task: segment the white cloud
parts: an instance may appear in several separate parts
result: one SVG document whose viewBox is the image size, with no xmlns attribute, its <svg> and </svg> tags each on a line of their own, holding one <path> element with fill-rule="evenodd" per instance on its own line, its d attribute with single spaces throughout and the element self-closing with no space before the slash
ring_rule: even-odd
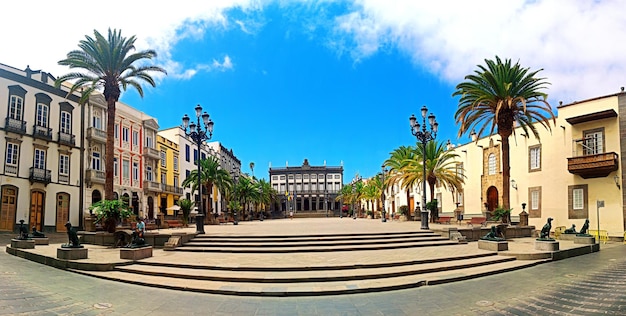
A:
<svg viewBox="0 0 626 316">
<path fill-rule="evenodd" d="M 523 66 L 534 69 L 545 68 L 542 73 L 552 84 L 548 93 L 567 102 L 617 92 L 620 86 L 626 85 L 626 60 L 624 56 L 626 49 L 626 19 L 622 17 L 623 2 L 616 0 L 597 1 L 575 0 L 546 0 L 526 1 L 520 0 L 454 1 L 450 0 L 430 1 L 414 1 L 356 0 L 351 12 L 335 18 L 335 36 L 329 39 L 329 45 L 341 52 L 349 52 L 355 60 L 363 60 L 386 49 L 395 48 L 411 56 L 414 62 L 454 84 L 459 82 L 487 58 L 502 57 L 520 61 Z"/>
</svg>

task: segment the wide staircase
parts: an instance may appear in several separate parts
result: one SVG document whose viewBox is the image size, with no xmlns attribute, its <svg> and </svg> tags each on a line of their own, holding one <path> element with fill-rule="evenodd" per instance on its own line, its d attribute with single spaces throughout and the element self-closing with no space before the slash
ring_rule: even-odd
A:
<svg viewBox="0 0 626 316">
<path fill-rule="evenodd" d="M 412 232 L 362 233 L 313 235 L 205 236 L 200 236 L 173 250 L 127 265 L 117 266 L 114 271 L 75 271 L 84 274 L 120 281 L 165 288 L 219 294 L 255 296 L 299 296 L 330 295 L 375 292 L 418 287 L 470 279 L 514 270 L 538 264 L 543 261 L 519 261 L 514 257 L 500 256 L 495 253 L 477 249 L 476 244 L 460 244 L 442 237 L 430 231 Z"/>
</svg>

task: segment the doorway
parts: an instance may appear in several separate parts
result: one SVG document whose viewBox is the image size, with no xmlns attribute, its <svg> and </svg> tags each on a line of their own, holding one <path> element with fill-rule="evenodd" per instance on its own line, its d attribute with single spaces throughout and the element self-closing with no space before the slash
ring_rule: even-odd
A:
<svg viewBox="0 0 626 316">
<path fill-rule="evenodd" d="M 494 186 L 492 186 L 488 188 L 487 193 L 487 211 L 490 217 L 494 215 L 493 214 L 494 210 L 498 207 L 499 201 L 499 196 L 497 188 Z"/>
<path fill-rule="evenodd" d="M 34 226 L 38 231 L 43 231 L 44 206 L 44 192 L 38 191 L 31 191 L 31 200 L 30 215 L 29 226 L 32 227 Z"/>
<path fill-rule="evenodd" d="M 2 189 L 2 203 L 0 207 L 0 230 L 5 231 L 13 231 L 15 224 L 16 208 L 17 188 L 9 186 L 4 186 Z"/>
<path fill-rule="evenodd" d="M 69 220 L 69 212 L 70 198 L 69 194 L 65 193 L 58 193 L 57 198 L 56 231 L 59 232 L 64 232 L 68 229 L 64 226 Z"/>
</svg>

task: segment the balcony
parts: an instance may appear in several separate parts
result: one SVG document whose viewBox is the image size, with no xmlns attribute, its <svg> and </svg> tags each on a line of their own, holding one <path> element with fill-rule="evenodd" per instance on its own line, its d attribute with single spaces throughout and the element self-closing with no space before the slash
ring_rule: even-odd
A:
<svg viewBox="0 0 626 316">
<path fill-rule="evenodd" d="M 85 179 L 88 184 L 92 184 L 94 183 L 101 184 L 105 184 L 105 172 L 99 170 L 95 170 L 90 169 L 86 170 L 86 177 Z"/>
<path fill-rule="evenodd" d="M 161 184 L 162 192 L 177 195 L 182 195 L 183 193 L 183 189 L 179 187 L 173 186 L 171 185 Z"/>
<path fill-rule="evenodd" d="M 34 182 L 43 183 L 46 185 L 51 182 L 51 170 L 43 169 L 41 169 L 32 167 L 30 168 L 29 179 L 32 184 Z"/>
<path fill-rule="evenodd" d="M 44 126 L 34 125 L 33 128 L 33 137 L 35 138 L 39 138 L 48 141 L 52 141 L 52 129 Z"/>
<path fill-rule="evenodd" d="M 106 143 L 107 135 L 106 136 L 106 131 L 101 130 L 94 127 L 91 127 L 87 129 L 87 139 L 88 141 L 97 142 L 104 144 Z"/>
<path fill-rule="evenodd" d="M 143 153 L 145 157 L 150 158 L 155 160 L 159 160 L 160 158 L 160 153 L 157 149 L 149 147 L 144 147 L 144 149 Z"/>
<path fill-rule="evenodd" d="M 75 145 L 75 135 L 65 133 L 61 132 L 58 132 L 58 142 L 61 144 L 67 145 L 71 147 L 74 147 Z"/>
<path fill-rule="evenodd" d="M 26 122 L 21 120 L 14 119 L 9 117 L 7 117 L 5 121 L 5 130 L 11 132 L 12 132 L 23 135 L 26 133 Z"/>
<path fill-rule="evenodd" d="M 157 182 L 152 181 L 144 180 L 143 186 L 144 190 L 144 192 L 162 192 L 161 188 L 161 184 Z"/>
<path fill-rule="evenodd" d="M 619 162 L 619 157 L 617 153 L 609 152 L 610 153 L 605 153 L 568 158 L 568 171 L 573 174 L 578 175 L 585 179 L 591 178 L 606 177 L 612 172 L 618 170 Z"/>
</svg>

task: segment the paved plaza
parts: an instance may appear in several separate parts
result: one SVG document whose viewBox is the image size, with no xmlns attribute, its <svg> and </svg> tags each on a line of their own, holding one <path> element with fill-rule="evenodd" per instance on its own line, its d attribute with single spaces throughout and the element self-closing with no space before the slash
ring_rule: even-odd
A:
<svg viewBox="0 0 626 316">
<path fill-rule="evenodd" d="M 4 250 L 0 256 L 0 314 L 5 315 L 486 315 L 544 315 L 548 314 L 571 315 L 624 315 L 626 311 L 626 245 L 611 242 L 602 245 L 600 252 L 544 264 L 524 269 L 471 280 L 412 289 L 375 293 L 309 297 L 242 297 L 177 291 L 115 282 L 72 273 L 9 255 Z M 376 220 L 331 218 L 325 219 L 267 220 L 263 222 L 242 222 L 238 225 L 206 226 L 207 234 L 231 235 L 288 234 L 348 232 L 383 226 L 385 231 L 419 230 L 419 222 L 394 222 L 382 223 Z M 66 242 L 65 234 L 51 234 L 51 243 Z M 4 245 L 8 244 L 12 234 L 1 234 L 0 241 Z M 339 260 L 348 260 L 351 253 L 342 253 Z M 368 258 L 359 260 L 376 260 L 375 251 Z M 209 255 L 225 258 L 229 257 L 218 253 Z M 184 261 L 191 260 L 186 253 Z"/>
</svg>

